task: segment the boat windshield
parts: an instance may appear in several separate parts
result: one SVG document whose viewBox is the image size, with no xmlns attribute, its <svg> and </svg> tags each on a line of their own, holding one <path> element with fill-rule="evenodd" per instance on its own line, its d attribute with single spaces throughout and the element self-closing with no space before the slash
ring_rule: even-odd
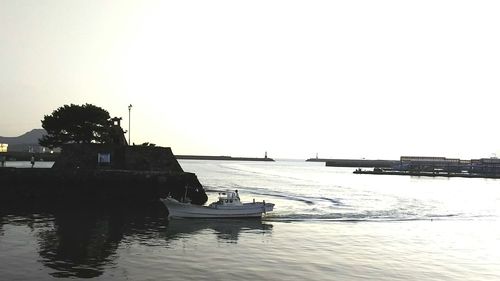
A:
<svg viewBox="0 0 500 281">
<path fill-rule="evenodd" d="M 225 192 L 219 193 L 219 203 L 227 204 L 228 203 L 235 203 L 240 202 L 240 200 L 238 192 L 236 190 L 235 192 L 229 191 L 230 192 Z"/>
</svg>

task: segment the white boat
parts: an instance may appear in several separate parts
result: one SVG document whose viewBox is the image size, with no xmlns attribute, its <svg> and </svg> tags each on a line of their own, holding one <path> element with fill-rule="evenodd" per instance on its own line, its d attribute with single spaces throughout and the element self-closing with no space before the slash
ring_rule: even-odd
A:
<svg viewBox="0 0 500 281">
<path fill-rule="evenodd" d="M 169 213 L 169 217 L 176 218 L 260 218 L 264 212 L 264 214 L 273 210 L 274 206 L 272 203 L 260 202 L 242 203 L 237 190 L 235 192 L 231 191 L 219 193 L 218 201 L 216 201 L 207 206 L 203 206 L 192 204 L 188 202 L 182 202 L 170 197 L 160 199 L 167 208 Z"/>
</svg>

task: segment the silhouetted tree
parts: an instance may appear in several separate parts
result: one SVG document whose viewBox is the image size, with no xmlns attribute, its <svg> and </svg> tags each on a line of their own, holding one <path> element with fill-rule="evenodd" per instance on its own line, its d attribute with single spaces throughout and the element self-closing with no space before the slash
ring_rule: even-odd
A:
<svg viewBox="0 0 500 281">
<path fill-rule="evenodd" d="M 91 104 L 78 105 L 73 104 L 69 105 L 65 105 L 53 111 L 51 115 L 45 115 L 42 121 L 42 126 L 48 133 L 38 140 L 40 145 L 51 148 L 58 147 L 66 143 L 103 143 L 110 142 L 110 115 L 106 110 Z"/>
</svg>

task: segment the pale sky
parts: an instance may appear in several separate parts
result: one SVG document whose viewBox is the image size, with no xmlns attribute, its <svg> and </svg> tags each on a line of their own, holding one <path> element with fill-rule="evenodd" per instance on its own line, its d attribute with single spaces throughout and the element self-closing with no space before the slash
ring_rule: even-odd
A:
<svg viewBox="0 0 500 281">
<path fill-rule="evenodd" d="M 500 152 L 500 118 L 498 114 L 500 87 L 500 1 L 373 1 L 271 1 L 206 1 L 138 1 L 0 0 L 0 136 L 18 136 L 34 128 L 41 128 L 40 119 L 62 105 L 90 103 L 107 109 L 111 115 L 123 117 L 123 128 L 128 129 L 128 105 L 132 104 L 131 139 L 136 144 L 148 141 L 162 146 L 170 146 L 176 154 L 262 156 L 266 150 L 271 158 L 308 158 L 317 155 L 327 158 L 362 158 L 395 159 L 402 155 L 416 155 L 470 158 L 489 157 Z"/>
</svg>

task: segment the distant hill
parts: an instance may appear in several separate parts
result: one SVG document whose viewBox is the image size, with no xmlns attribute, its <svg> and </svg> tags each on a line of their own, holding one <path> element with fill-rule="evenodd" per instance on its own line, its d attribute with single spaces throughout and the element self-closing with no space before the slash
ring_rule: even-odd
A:
<svg viewBox="0 0 500 281">
<path fill-rule="evenodd" d="M 27 151 L 31 149 L 34 151 L 38 151 L 40 148 L 38 141 L 42 136 L 47 134 L 44 129 L 34 129 L 20 136 L 16 137 L 4 137 L 0 136 L 0 143 L 9 144 L 8 151 Z"/>
</svg>

